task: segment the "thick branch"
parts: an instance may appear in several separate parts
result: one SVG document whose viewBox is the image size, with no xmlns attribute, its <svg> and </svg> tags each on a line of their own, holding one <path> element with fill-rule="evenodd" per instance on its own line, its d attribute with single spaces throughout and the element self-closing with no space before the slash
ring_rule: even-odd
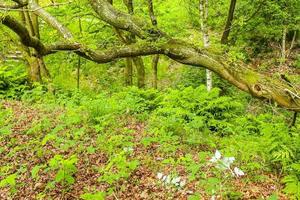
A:
<svg viewBox="0 0 300 200">
<path fill-rule="evenodd" d="M 17 9 L 27 6 L 28 2 L 18 1 L 20 0 L 15 0 L 13 1 L 17 4 L 13 5 L 9 5 L 0 3 L 0 8 L 9 10 L 12 9 Z"/>
<path fill-rule="evenodd" d="M 182 63 L 197 66 L 201 66 L 211 70 L 218 74 L 225 79 L 242 90 L 252 94 L 253 96 L 270 100 L 277 102 L 280 105 L 288 109 L 300 111 L 300 100 L 298 97 L 298 92 L 285 83 L 279 80 L 274 80 L 256 72 L 251 69 L 244 66 L 233 66 L 221 60 L 216 56 L 210 53 L 205 53 L 189 44 L 181 41 L 168 44 L 166 46 L 162 46 L 164 54 Z M 155 30 L 159 33 L 160 31 L 156 29 L 145 21 L 122 12 L 115 9 L 105 0 L 90 0 L 92 6 L 95 11 L 102 20 L 118 28 L 129 31 L 143 39 L 151 39 L 147 33 L 151 30 Z"/>
<path fill-rule="evenodd" d="M 60 51 L 73 51 L 79 55 L 93 61 L 100 63 L 104 63 L 112 61 L 119 58 L 132 57 L 156 54 L 163 54 L 181 63 L 195 66 L 204 67 L 213 71 L 229 82 L 242 90 L 251 94 L 256 97 L 276 102 L 279 105 L 285 108 L 300 112 L 300 106 L 299 89 L 292 87 L 288 84 L 280 79 L 275 79 L 256 72 L 250 68 L 242 65 L 235 65 L 231 63 L 227 63 L 223 58 L 205 50 L 202 50 L 188 43 L 183 41 L 165 38 L 156 38 L 156 41 L 150 40 L 153 42 L 140 42 L 135 44 L 99 51 L 95 51 L 77 43 L 57 44 L 46 46 L 43 44 L 35 37 L 31 37 L 27 29 L 15 19 L 10 16 L 5 16 L 2 23 L 18 34 L 23 44 L 37 50 L 41 56 L 51 54 Z M 117 18 L 111 18 L 107 21 L 125 21 L 125 23 L 131 23 L 136 24 L 136 18 L 123 14 L 127 19 Z M 115 16 L 108 13 L 104 14 L 107 17 Z M 153 39 L 153 35 L 150 36 L 144 35 L 144 37 Z M 103 2 L 100 0 L 92 0 L 90 1 Z M 139 27 L 140 30 L 144 30 L 143 27 Z M 117 25 L 124 28 L 123 25 Z M 108 12 L 111 10 L 105 10 Z"/>
<path fill-rule="evenodd" d="M 42 19 L 49 25 L 58 31 L 65 39 L 69 40 L 73 39 L 72 33 L 54 17 L 46 11 L 35 2 L 35 0 L 29 0 L 29 8 L 35 11 L 33 12 L 40 17 Z"/>
<path fill-rule="evenodd" d="M 22 24 L 12 17 L 8 15 L 7 15 L 2 19 L 2 23 L 8 27 L 16 33 L 17 33 L 21 40 L 22 44 L 23 44 L 26 46 L 31 47 L 35 49 L 42 54 L 44 54 L 46 50 L 45 46 L 40 42 L 40 40 L 35 37 L 32 37 L 26 27 Z"/>
<path fill-rule="evenodd" d="M 139 18 L 126 13 L 124 13 L 113 8 L 113 7 L 108 1 L 104 0 L 90 0 L 90 2 L 93 8 L 100 18 L 104 21 L 117 28 L 128 31 L 138 36 L 138 37 L 143 39 L 151 37 L 156 37 L 162 35 L 162 32 L 159 31 L 154 27 Z"/>
</svg>

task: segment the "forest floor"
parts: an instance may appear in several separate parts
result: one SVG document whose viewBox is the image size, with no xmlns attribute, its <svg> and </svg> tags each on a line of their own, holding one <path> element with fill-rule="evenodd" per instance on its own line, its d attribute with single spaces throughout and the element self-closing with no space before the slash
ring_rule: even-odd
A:
<svg viewBox="0 0 300 200">
<path fill-rule="evenodd" d="M 12 174 L 11 179 L 0 183 L 0 199 L 101 199 L 100 192 L 98 197 L 92 196 L 97 191 L 106 191 L 106 199 L 201 199 L 241 199 L 271 199 L 272 194 L 276 194 L 281 199 L 288 199 L 281 191 L 283 186 L 280 182 L 280 176 L 267 172 L 257 172 L 260 178 L 256 180 L 248 175 L 237 178 L 221 173 L 226 179 L 221 181 L 213 177 L 213 166 L 209 161 L 215 150 L 208 146 L 202 145 L 196 148 L 182 148 L 176 143 L 165 144 L 163 148 L 170 148 L 172 152 L 164 152 L 161 148 L 161 144 L 156 142 L 146 142 L 153 135 L 147 131 L 147 122 L 141 122 L 129 116 L 120 118 L 116 125 L 106 130 L 107 134 L 99 138 L 99 132 L 88 125 L 82 124 L 80 120 L 62 107 L 45 106 L 41 105 L 32 105 L 18 101 L 2 101 L 0 105 L 0 112 L 5 113 L 5 128 L 0 129 L 0 181 Z M 181 178 L 181 186 L 165 183 L 157 177 L 159 173 Z M 204 162 L 199 162 L 199 155 L 200 151 L 212 153 L 210 155 L 204 154 Z M 190 173 L 194 171 L 201 172 L 201 176 L 190 177 Z M 57 165 L 51 163 L 56 154 L 63 157 L 56 159 Z M 63 177 L 58 178 L 57 172 L 63 170 Z M 76 160 L 69 159 L 72 155 L 76 155 Z M 210 193 L 211 189 L 215 187 L 217 191 Z M 91 195 L 83 196 L 86 192 Z M 178 162 L 178 158 L 185 158 Z"/>
</svg>

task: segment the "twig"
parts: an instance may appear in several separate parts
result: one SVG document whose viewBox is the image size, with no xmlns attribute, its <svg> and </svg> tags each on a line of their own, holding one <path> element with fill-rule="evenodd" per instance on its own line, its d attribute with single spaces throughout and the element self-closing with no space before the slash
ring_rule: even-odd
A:
<svg viewBox="0 0 300 200">
<path fill-rule="evenodd" d="M 34 12 L 44 8 L 51 7 L 59 6 L 62 5 L 66 5 L 72 3 L 70 0 L 69 2 L 63 3 L 54 3 L 39 7 L 40 8 L 32 9 L 22 9 L 14 8 L 4 7 L 0 7 L 0 10 L 9 11 L 23 11 Z"/>
<path fill-rule="evenodd" d="M 295 41 L 297 33 L 297 32 L 295 29 L 293 36 L 291 44 L 289 49 L 288 50 L 287 57 L 289 57 L 294 46 Z"/>
<path fill-rule="evenodd" d="M 292 121 L 291 122 L 289 125 L 289 128 L 294 127 L 296 123 L 297 119 L 297 116 L 298 112 L 294 112 Z"/>
<path fill-rule="evenodd" d="M 116 200 L 119 200 L 117 197 L 113 191 L 113 196 L 114 196 Z"/>
</svg>

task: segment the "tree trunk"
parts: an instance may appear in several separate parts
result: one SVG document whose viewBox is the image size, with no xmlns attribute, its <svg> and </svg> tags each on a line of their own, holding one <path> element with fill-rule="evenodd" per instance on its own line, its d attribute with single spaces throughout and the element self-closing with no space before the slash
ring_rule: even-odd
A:
<svg viewBox="0 0 300 200">
<path fill-rule="evenodd" d="M 281 65 L 285 63 L 286 59 L 286 39 L 287 29 L 285 26 L 283 29 L 282 38 L 281 53 L 281 57 L 280 61 Z"/>
<path fill-rule="evenodd" d="M 141 88 L 145 87 L 145 68 L 143 60 L 141 57 L 134 57 L 130 58 L 126 58 L 126 64 L 124 72 L 125 80 L 125 84 L 128 85 L 132 85 L 133 81 L 132 79 L 133 75 L 133 70 L 132 65 L 133 63 L 136 68 L 137 74 L 137 85 L 140 89 Z M 116 30 L 117 35 L 122 42 L 126 44 L 132 44 L 136 43 L 135 35 L 131 33 L 127 34 L 128 33 L 123 33 L 122 31 L 115 27 L 115 32 Z M 129 14 L 132 15 L 134 14 L 134 10 L 133 1 L 131 0 L 123 0 L 123 2 L 127 8 Z M 111 4 L 114 2 L 112 0 L 108 2 Z"/>
<path fill-rule="evenodd" d="M 132 58 L 126 58 L 125 68 L 124 72 L 125 78 L 125 85 L 127 86 L 131 86 L 133 83 L 133 74 L 132 61 L 133 63 Z"/>
<path fill-rule="evenodd" d="M 46 66 L 42 56 L 40 56 L 38 51 L 34 50 L 30 50 L 29 48 L 26 48 L 26 54 L 29 56 L 26 56 L 27 60 L 28 65 L 29 63 L 30 71 L 29 69 L 30 75 L 30 80 L 33 82 L 42 82 L 42 75 L 43 75 L 48 78 L 50 78 L 50 74 Z M 38 16 L 34 13 L 30 13 L 27 11 L 23 10 L 22 12 L 21 10 L 21 17 L 23 22 L 28 28 L 30 35 L 39 39 L 40 39 Z M 28 6 L 26 6 L 26 9 L 28 9 Z"/>
<path fill-rule="evenodd" d="M 199 9 L 202 20 L 201 18 L 201 29 L 203 36 L 203 40 L 204 46 L 205 48 L 209 47 L 210 44 L 208 30 L 207 26 L 208 12 L 208 0 L 200 0 L 199 3 Z M 211 91 L 212 87 L 212 72 L 208 69 L 206 69 L 206 79 L 207 91 Z"/>
<path fill-rule="evenodd" d="M 236 4 L 236 0 L 231 0 L 230 7 L 228 14 L 226 23 L 221 40 L 221 44 L 227 44 L 228 40 L 228 39 L 232 25 L 233 20 L 234 16 L 234 12 Z"/>
<path fill-rule="evenodd" d="M 153 88 L 157 89 L 158 85 L 158 69 L 159 55 L 154 55 L 152 59 L 152 64 L 153 80 Z"/>
<path fill-rule="evenodd" d="M 29 80 L 32 82 L 42 82 L 39 60 L 37 58 L 32 55 L 38 51 L 34 50 L 32 51 L 27 47 L 25 47 L 25 59 L 28 64 L 29 70 L 28 69 Z M 23 9 L 20 13 L 23 24 L 26 26 L 29 31 L 29 33 L 31 36 L 35 36 L 35 34 L 32 21 L 31 20 L 29 13 Z M 27 9 L 27 8 L 28 7 L 24 8 Z"/>
<path fill-rule="evenodd" d="M 294 32 L 293 30 L 293 35 L 290 47 L 287 54 L 287 58 L 290 56 L 295 44 L 296 37 L 297 33 L 296 29 Z"/>
<path fill-rule="evenodd" d="M 233 85 L 257 98 L 267 100 L 268 103 L 273 102 L 282 107 L 293 111 L 300 112 L 300 88 L 296 85 L 287 82 L 278 77 L 258 72 L 246 65 L 240 62 L 234 63 L 227 59 L 225 55 L 217 54 L 209 49 L 205 49 L 197 47 L 190 43 L 179 39 L 174 39 L 139 17 L 125 13 L 114 8 L 105 0 L 90 0 L 91 6 L 97 14 L 100 19 L 121 30 L 127 31 L 137 36 L 142 40 L 135 44 L 116 46 L 107 49 L 95 50 L 75 40 L 67 40 L 64 44 L 59 43 L 45 44 L 41 41 L 35 38 L 30 36 L 29 31 L 22 23 L 9 14 L 3 16 L 0 22 L 18 35 L 22 44 L 27 47 L 34 48 L 40 55 L 44 56 L 63 51 L 73 52 L 82 57 L 98 63 L 107 63 L 122 58 L 161 54 L 165 55 L 174 60 L 183 64 L 209 69 Z M 53 23 L 48 23 L 62 34 L 68 29 L 56 29 L 62 26 L 62 25 L 56 20 L 55 24 L 60 26 L 54 26 Z M 48 17 L 48 15 L 38 15 L 46 21 L 53 21 L 54 17 Z M 39 7 L 38 11 L 32 11 L 47 13 L 43 8 Z"/>
<path fill-rule="evenodd" d="M 152 67 L 153 79 L 152 86 L 156 89 L 157 89 L 158 81 L 158 74 L 157 76 L 158 71 L 159 55 L 154 55 L 152 59 Z M 149 14 L 151 21 L 152 25 L 155 27 L 157 27 L 157 19 L 155 15 L 153 6 L 153 2 L 152 0 L 148 0 L 148 6 Z"/>
<path fill-rule="evenodd" d="M 140 88 L 144 88 L 145 86 L 145 69 L 143 61 L 141 57 L 133 57 L 132 60 L 133 58 L 133 63 L 135 64 L 137 72 L 137 86 Z"/>
</svg>

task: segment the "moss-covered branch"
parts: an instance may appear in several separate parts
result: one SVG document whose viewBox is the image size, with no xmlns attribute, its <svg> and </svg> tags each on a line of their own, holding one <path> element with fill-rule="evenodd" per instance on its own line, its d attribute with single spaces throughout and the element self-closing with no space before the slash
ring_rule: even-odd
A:
<svg viewBox="0 0 300 200">
<path fill-rule="evenodd" d="M 157 30 L 150 24 L 148 24 L 137 18 L 116 10 L 108 3 L 104 0 L 91 0 L 92 5 L 101 18 L 105 21 L 121 29 L 126 30 L 147 40 L 139 42 L 135 44 L 122 46 L 104 50 L 93 50 L 82 44 L 69 42 L 65 44 L 44 45 L 41 41 L 34 37 L 31 37 L 26 27 L 12 17 L 7 15 L 2 19 L 2 23 L 18 34 L 23 44 L 37 50 L 39 55 L 43 56 L 54 53 L 58 51 L 73 51 L 81 56 L 98 63 L 106 63 L 119 58 L 132 57 L 156 54 L 163 54 L 181 63 L 194 66 L 203 67 L 211 70 L 240 89 L 251 94 L 255 97 L 275 102 L 279 105 L 289 110 L 300 111 L 300 105 L 299 90 L 293 87 L 289 84 L 281 79 L 272 78 L 263 74 L 259 73 L 248 67 L 240 64 L 230 64 L 223 58 L 205 50 L 196 47 L 191 44 L 184 41 L 171 39 L 166 36 L 149 34 L 149 30 Z"/>
</svg>

